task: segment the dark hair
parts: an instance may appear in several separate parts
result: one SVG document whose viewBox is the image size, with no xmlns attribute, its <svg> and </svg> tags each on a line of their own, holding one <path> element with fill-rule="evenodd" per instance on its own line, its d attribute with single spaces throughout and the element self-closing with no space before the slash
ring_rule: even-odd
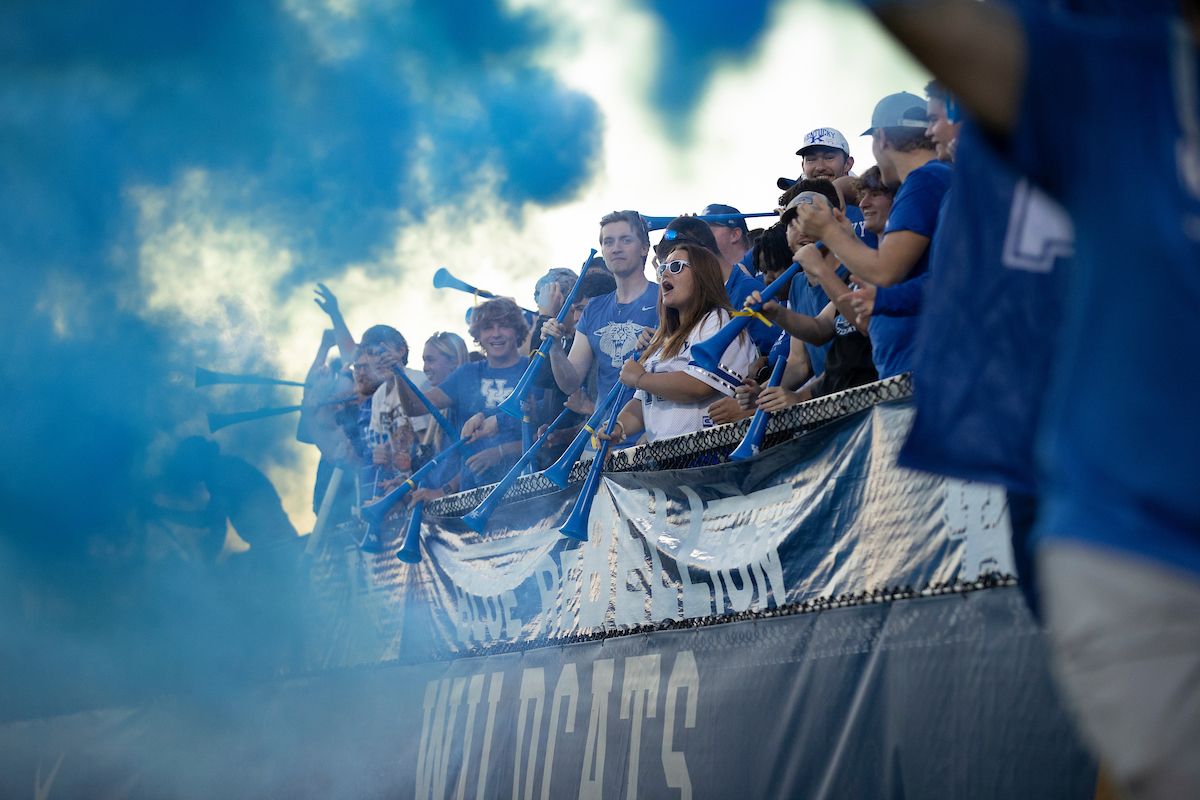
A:
<svg viewBox="0 0 1200 800">
<path fill-rule="evenodd" d="M 896 194 L 898 187 L 890 187 L 883 180 L 881 171 L 877 165 L 873 165 L 860 176 L 852 179 L 854 190 L 861 196 L 864 192 L 869 191 L 892 197 Z"/>
<path fill-rule="evenodd" d="M 757 245 L 764 233 L 764 228 L 756 228 L 750 230 L 747 236 L 747 243 L 752 247 Z"/>
<path fill-rule="evenodd" d="M 602 245 L 602 230 L 605 225 L 617 222 L 626 222 L 644 246 L 649 246 L 649 227 L 644 217 L 636 211 L 628 210 L 624 211 L 614 211 L 604 216 L 600 221 L 601 232 L 600 241 Z"/>
<path fill-rule="evenodd" d="M 925 127 L 886 127 L 877 129 L 876 132 L 882 131 L 886 136 L 889 148 L 897 152 L 903 153 L 924 150 L 934 151 L 937 145 L 927 136 Z"/>
<path fill-rule="evenodd" d="M 809 179 L 805 178 L 796 182 L 779 197 L 779 205 L 785 207 L 797 196 L 804 192 L 814 192 L 822 194 L 829 200 L 831 207 L 844 210 L 844 206 L 833 183 L 829 179 L 823 178 Z"/>
<path fill-rule="evenodd" d="M 480 344 L 480 334 L 483 329 L 494 323 L 513 329 L 519 342 L 524 341 L 529 333 L 529 325 L 522 311 L 511 298 L 502 297 L 488 300 L 474 308 L 469 326 L 469 332 L 476 342 Z"/>
<path fill-rule="evenodd" d="M 939 100 L 945 103 L 947 96 L 947 91 L 944 85 L 935 79 L 930 81 L 926 86 L 924 90 L 927 98 L 933 100 Z"/>
<path fill-rule="evenodd" d="M 793 254 L 787 242 L 785 225 L 779 222 L 764 230 L 760 239 L 755 248 L 753 259 L 755 269 L 763 274 L 768 271 L 775 272 L 780 272 L 784 270 L 792 263 Z"/>
<path fill-rule="evenodd" d="M 674 250 L 681 249 L 688 253 L 688 261 L 694 277 L 694 291 L 684 312 L 663 305 L 661 286 L 658 299 L 659 328 L 647 346 L 640 361 L 644 364 L 652 353 L 661 350 L 663 358 L 671 358 L 681 351 L 690 333 L 708 313 L 715 309 L 723 310 L 731 316 L 733 311 L 729 301 L 719 262 L 714 254 L 705 247 L 693 243 L 663 240 L 672 246 L 661 253 L 664 257 Z M 696 221 L 706 228 L 706 223 Z"/>
<path fill-rule="evenodd" d="M 404 365 L 407 366 L 407 342 L 401 333 L 396 329 L 386 325 L 376 325 L 367 329 L 363 334 L 358 346 L 360 350 L 364 350 L 386 346 L 391 349 L 399 350 L 403 349 L 405 353 L 403 360 Z"/>
<path fill-rule="evenodd" d="M 708 249 L 713 256 L 720 258 L 719 247 L 709 225 L 705 222 L 694 217 L 685 216 L 676 218 L 669 223 L 666 231 L 674 231 L 684 238 L 693 240 L 701 246 Z M 678 239 L 668 239 L 665 235 L 656 248 L 656 255 L 660 260 L 676 246 Z"/>
<path fill-rule="evenodd" d="M 602 256 L 597 255 L 592 258 L 585 269 L 585 273 L 592 270 L 593 268 L 602 270 L 606 273 L 612 274 Z"/>
<path fill-rule="evenodd" d="M 578 298 L 592 298 L 615 292 L 616 288 L 615 278 L 609 273 L 591 272 L 583 277 Z"/>
</svg>

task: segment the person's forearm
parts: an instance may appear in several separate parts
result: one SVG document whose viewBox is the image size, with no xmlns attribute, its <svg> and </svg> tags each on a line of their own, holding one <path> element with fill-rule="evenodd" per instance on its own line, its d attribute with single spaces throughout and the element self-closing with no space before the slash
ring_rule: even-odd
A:
<svg viewBox="0 0 1200 800">
<path fill-rule="evenodd" d="M 828 231 L 822 241 L 850 271 L 854 275 L 874 284 L 881 285 L 889 285 L 902 278 L 908 264 L 897 278 L 895 268 L 884 261 L 881 257 L 880 251 L 866 245 L 856 236 L 840 228 L 836 228 Z M 832 300 L 833 296 L 826 289 L 826 293 Z"/>
<path fill-rule="evenodd" d="M 353 358 L 356 347 L 355 341 L 346 324 L 341 312 L 337 310 L 329 314 L 334 330 L 336 343 L 342 360 L 346 362 Z"/>
<path fill-rule="evenodd" d="M 582 386 L 582 379 L 570 360 L 561 343 L 556 342 L 550 346 L 550 363 L 554 378 L 558 388 L 568 395 L 572 394 Z"/>
<path fill-rule="evenodd" d="M 716 390 L 706 383 L 682 371 L 655 373 L 648 372 L 639 377 L 636 388 L 663 399 L 681 403 L 691 403 L 703 400 L 711 396 Z"/>
<path fill-rule="evenodd" d="M 854 319 L 855 311 L 848 301 L 844 302 L 840 300 L 850 292 L 850 288 L 843 279 L 838 276 L 835 270 L 826 267 L 817 272 L 821 288 L 840 314 L 847 319 Z"/>
<path fill-rule="evenodd" d="M 795 390 L 811 377 L 812 373 L 811 366 L 804 343 L 799 343 L 800 355 L 793 354 L 789 356 L 780 385 L 789 390 Z"/>
<path fill-rule="evenodd" d="M 816 318 L 793 311 L 789 309 L 784 309 L 784 314 L 775 320 L 782 329 L 795 338 L 816 346 L 822 346 L 832 338 L 832 332 L 824 331 Z"/>
</svg>

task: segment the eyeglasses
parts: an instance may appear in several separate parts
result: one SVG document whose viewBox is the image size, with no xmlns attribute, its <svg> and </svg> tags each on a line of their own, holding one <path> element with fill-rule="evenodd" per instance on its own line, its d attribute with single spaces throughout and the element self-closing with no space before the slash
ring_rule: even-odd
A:
<svg viewBox="0 0 1200 800">
<path fill-rule="evenodd" d="M 690 267 L 690 263 L 686 261 L 677 259 L 658 266 L 657 272 L 660 278 L 666 272 L 673 274 L 677 274 L 681 273 L 684 267 Z"/>
<path fill-rule="evenodd" d="M 626 210 L 619 213 L 626 214 L 630 214 L 635 216 L 642 233 L 648 236 L 649 232 L 649 224 L 645 217 L 635 210 Z"/>
</svg>

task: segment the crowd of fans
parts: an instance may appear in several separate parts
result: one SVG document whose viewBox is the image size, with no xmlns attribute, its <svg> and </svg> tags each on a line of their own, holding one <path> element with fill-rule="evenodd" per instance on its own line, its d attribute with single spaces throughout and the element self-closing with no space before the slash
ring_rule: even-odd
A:
<svg viewBox="0 0 1200 800">
<path fill-rule="evenodd" d="M 351 520 L 353 508 L 383 497 L 452 441 L 430 417 L 430 405 L 468 442 L 405 498 L 410 504 L 498 482 L 565 407 L 568 416 L 539 451 L 536 469 L 552 464 L 617 382 L 629 389 L 610 434 L 596 433 L 619 447 L 683 435 L 863 384 L 909 371 L 925 273 L 942 199 L 949 186 L 957 125 L 946 118 L 942 88 L 932 82 L 924 99 L 909 93 L 892 94 L 877 103 L 868 132 L 877 165 L 855 176 L 847 137 L 833 128 L 817 128 L 802 138 L 800 177 L 778 179 L 777 223 L 752 232 L 738 209 L 714 202 L 695 215 L 675 218 L 652 247 L 650 223 L 636 211 L 614 211 L 598 221 L 600 252 L 581 277 L 571 269 L 553 268 L 532 288 L 536 314 L 507 298 L 490 299 L 474 307 L 468 328 L 477 352 L 454 333 L 436 333 L 423 344 L 423 371 L 409 368 L 409 344 L 398 329 L 376 324 L 355 342 L 328 287 L 318 285 L 316 301 L 332 319 L 307 381 L 300 438 L 319 447 L 322 459 L 312 503 L 318 512 L 337 464 L 351 467 L 334 491 L 332 524 Z M 750 308 L 761 311 L 723 353 L 716 369 L 704 369 L 691 358 L 690 350 Z M 530 355 L 548 338 L 550 347 L 526 401 L 525 421 L 497 411 L 530 367 Z M 760 293 L 795 263 L 801 269 L 765 304 Z M 780 386 L 764 386 L 778 359 L 786 361 Z M 354 392 L 358 402 L 323 408 L 318 403 Z M 328 357 L 335 343 L 347 364 Z"/>
</svg>

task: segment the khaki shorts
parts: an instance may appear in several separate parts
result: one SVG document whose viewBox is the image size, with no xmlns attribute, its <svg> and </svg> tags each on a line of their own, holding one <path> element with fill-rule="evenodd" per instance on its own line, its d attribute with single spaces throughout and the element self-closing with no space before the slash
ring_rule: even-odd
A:
<svg viewBox="0 0 1200 800">
<path fill-rule="evenodd" d="M 1045 615 L 1054 650 L 1056 674 L 1084 734 L 1130 799 L 1200 798 L 1200 577 L 1116 550 L 1060 540 L 1042 544 L 1036 558 Z"/>
</svg>

